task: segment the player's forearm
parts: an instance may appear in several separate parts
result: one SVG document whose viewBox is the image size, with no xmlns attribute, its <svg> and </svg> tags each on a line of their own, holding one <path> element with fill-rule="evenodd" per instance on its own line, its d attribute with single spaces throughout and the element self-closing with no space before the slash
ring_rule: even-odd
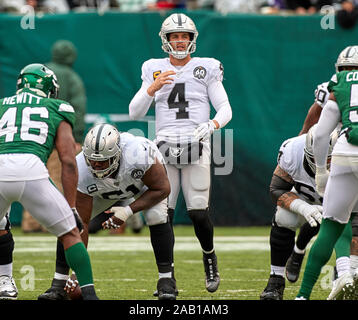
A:
<svg viewBox="0 0 358 320">
<path fill-rule="evenodd" d="M 224 127 L 232 118 L 232 109 L 226 92 L 221 82 L 222 81 L 216 81 L 209 85 L 208 92 L 209 98 L 214 108 L 217 112 L 213 119 L 219 124 L 219 128 Z"/>
<path fill-rule="evenodd" d="M 148 190 L 144 192 L 141 196 L 132 203 L 131 202 L 130 207 L 134 213 L 149 209 L 163 200 L 168 197 L 170 192 L 170 188 L 163 188 L 159 190 Z"/>
<path fill-rule="evenodd" d="M 315 103 L 310 107 L 310 108 L 308 112 L 302 128 L 299 134 L 299 135 L 307 133 L 310 128 L 316 123 L 318 122 L 322 109 L 322 108 L 319 104 Z"/>
<path fill-rule="evenodd" d="M 64 160 L 63 162 L 62 160 L 62 172 L 61 177 L 64 194 L 64 196 L 72 209 L 74 207 L 76 206 L 76 196 L 77 190 L 78 176 L 78 172 L 77 168 L 76 161 L 67 160 L 69 161 Z"/>
<path fill-rule="evenodd" d="M 135 120 L 139 119 L 145 116 L 149 109 L 153 100 L 153 97 L 148 94 L 146 86 L 142 85 L 141 89 L 138 91 L 131 101 L 129 105 L 129 115 L 130 119 Z"/>
<path fill-rule="evenodd" d="M 271 179 L 270 188 L 270 193 L 273 203 L 284 208 L 288 209 L 292 201 L 298 197 L 294 193 L 290 192 L 294 185 L 294 181 L 290 175 L 278 165 L 277 166 Z"/>
<path fill-rule="evenodd" d="M 326 166 L 329 145 L 330 135 L 337 125 L 340 120 L 340 112 L 338 106 L 336 102 L 329 99 L 322 112 L 316 128 L 314 137 L 313 142 L 313 150 L 316 166 L 321 168 Z"/>
</svg>

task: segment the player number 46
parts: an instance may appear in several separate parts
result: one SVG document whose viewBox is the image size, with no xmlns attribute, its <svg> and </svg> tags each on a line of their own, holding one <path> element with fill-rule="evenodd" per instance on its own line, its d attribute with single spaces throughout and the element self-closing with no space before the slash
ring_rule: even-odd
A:
<svg viewBox="0 0 358 320">
<path fill-rule="evenodd" d="M 43 145 L 46 141 L 48 133 L 48 125 L 44 122 L 31 120 L 31 115 L 37 115 L 41 118 L 48 118 L 49 116 L 48 110 L 44 107 L 25 107 L 22 111 L 21 123 L 20 130 L 20 139 L 24 141 L 32 141 Z M 17 108 L 13 107 L 8 109 L 2 116 L 0 120 L 0 137 L 5 136 L 5 142 L 12 142 L 16 133 L 18 132 L 18 127 L 16 126 L 16 122 Z M 30 133 L 31 131 L 37 133 Z"/>
</svg>

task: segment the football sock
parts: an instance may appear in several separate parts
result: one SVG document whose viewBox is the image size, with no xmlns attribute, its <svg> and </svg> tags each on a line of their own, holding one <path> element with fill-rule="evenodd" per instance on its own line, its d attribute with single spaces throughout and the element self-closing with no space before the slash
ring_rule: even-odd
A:
<svg viewBox="0 0 358 320">
<path fill-rule="evenodd" d="M 13 259 L 14 241 L 12 235 L 10 231 L 8 231 L 8 233 L 1 236 L 0 237 L 0 265 L 6 265 L 12 263 Z"/>
<path fill-rule="evenodd" d="M 163 273 L 172 272 L 173 266 L 173 233 L 169 221 L 165 223 L 157 225 L 149 226 L 151 243 L 152 245 L 159 273 Z"/>
<path fill-rule="evenodd" d="M 92 269 L 89 256 L 87 251 L 83 243 L 84 242 L 78 242 L 67 249 L 65 252 L 66 259 L 70 267 L 76 274 L 78 280 L 81 287 L 89 284 L 93 284 L 93 280 Z"/>
<path fill-rule="evenodd" d="M 209 211 L 208 209 L 204 210 L 192 210 L 188 211 L 188 214 L 193 223 L 195 233 L 200 243 L 202 250 L 208 252 L 212 251 L 214 247 L 213 239 L 214 235 L 214 229 L 213 224 L 210 218 Z"/>
<path fill-rule="evenodd" d="M 356 255 L 350 255 L 350 270 L 352 275 L 354 275 L 355 270 L 357 270 L 358 266 L 358 256 Z"/>
<path fill-rule="evenodd" d="M 312 227 L 308 224 L 310 223 L 305 223 L 300 229 L 297 237 L 296 244 L 297 248 L 301 250 L 305 250 L 306 247 L 312 238 L 317 235 L 320 227 L 319 223 L 316 227 Z"/>
<path fill-rule="evenodd" d="M 56 259 L 56 268 L 55 279 L 59 279 L 62 280 L 60 278 L 56 277 L 56 274 L 60 274 L 68 276 L 69 272 L 69 267 L 66 260 L 65 251 L 63 246 L 60 240 L 57 240 Z"/>
<path fill-rule="evenodd" d="M 295 243 L 294 250 L 295 253 L 303 255 L 305 253 L 305 249 L 299 249 Z"/>
<path fill-rule="evenodd" d="M 277 266 L 271 265 L 271 270 L 270 275 L 284 276 L 285 267 L 283 266 Z"/>
<path fill-rule="evenodd" d="M 335 221 L 327 219 L 323 219 L 321 225 L 317 238 L 313 244 L 310 250 L 303 278 L 300 289 L 296 297 L 303 297 L 309 299 L 313 288 L 320 274 L 322 267 L 327 263 L 331 256 L 334 247 L 337 240 L 343 231 L 346 225 L 345 224 L 341 224 Z"/>
<path fill-rule="evenodd" d="M 346 257 L 344 256 L 337 259 L 336 260 L 336 265 L 337 273 L 338 277 L 340 277 L 344 274 L 348 272 L 350 272 L 350 262 L 349 257 Z"/>
<path fill-rule="evenodd" d="M 279 267 L 284 267 L 293 250 L 295 241 L 295 232 L 289 229 L 276 226 L 278 225 L 273 225 L 270 232 L 270 245 L 271 265 Z"/>
<path fill-rule="evenodd" d="M 342 233 L 338 239 L 336 243 L 334 248 L 335 248 L 336 259 L 343 257 L 347 257 L 347 259 L 350 255 L 350 248 L 352 237 L 352 232 L 351 221 L 349 221 L 345 227 Z"/>
</svg>

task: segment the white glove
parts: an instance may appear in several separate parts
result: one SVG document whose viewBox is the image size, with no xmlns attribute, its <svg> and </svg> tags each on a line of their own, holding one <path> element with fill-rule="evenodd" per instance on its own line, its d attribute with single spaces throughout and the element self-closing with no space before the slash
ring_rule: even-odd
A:
<svg viewBox="0 0 358 320">
<path fill-rule="evenodd" d="M 121 224 L 123 224 L 133 213 L 132 208 L 131 210 L 130 206 L 125 206 L 127 207 L 113 207 L 108 210 L 105 211 L 105 213 L 114 213 L 114 215 L 103 223 L 102 226 L 108 228 L 108 227 L 119 228 Z"/>
<path fill-rule="evenodd" d="M 323 197 L 324 195 L 325 189 L 329 175 L 329 171 L 324 167 L 318 168 L 320 167 L 316 167 L 315 181 L 316 187 L 316 191 L 319 195 Z"/>
<path fill-rule="evenodd" d="M 201 123 L 194 131 L 194 137 L 199 140 L 205 139 L 209 138 L 216 128 L 216 127 L 215 123 L 211 120 L 207 121 L 209 122 Z"/>
<path fill-rule="evenodd" d="M 300 199 L 296 199 L 291 203 L 290 208 L 291 211 L 301 215 L 305 218 L 312 228 L 317 226 L 317 222 L 320 224 L 322 220 L 322 214 L 323 210 L 322 206 L 318 205 L 311 205 L 304 201 Z"/>
</svg>

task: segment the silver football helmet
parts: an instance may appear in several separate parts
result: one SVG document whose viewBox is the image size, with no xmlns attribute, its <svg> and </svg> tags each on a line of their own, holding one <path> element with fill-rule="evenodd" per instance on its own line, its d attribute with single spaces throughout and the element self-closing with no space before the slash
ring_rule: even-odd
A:
<svg viewBox="0 0 358 320">
<path fill-rule="evenodd" d="M 316 168 L 313 151 L 313 140 L 317 124 L 316 124 L 311 127 L 307 133 L 304 151 L 304 155 L 306 159 L 308 164 L 314 174 L 316 172 Z M 333 148 L 338 138 L 339 132 L 337 128 L 331 133 L 330 137 L 328 153 L 327 162 L 327 169 L 329 169 L 330 165 L 331 153 L 332 155 Z"/>
<path fill-rule="evenodd" d="M 198 36 L 198 32 L 194 23 L 189 17 L 182 13 L 174 13 L 163 21 L 159 35 L 162 41 L 162 47 L 163 51 L 169 54 L 178 59 L 184 59 L 187 55 L 195 52 L 196 48 L 196 40 Z M 187 51 L 176 51 L 172 46 L 169 41 L 169 34 L 175 32 L 188 32 L 190 35 L 190 42 L 186 50 Z"/>
<path fill-rule="evenodd" d="M 94 176 L 101 179 L 106 177 L 113 173 L 118 167 L 120 162 L 121 150 L 119 145 L 120 139 L 120 134 L 118 130 L 112 125 L 108 124 L 98 124 L 90 129 L 85 138 L 83 146 L 83 153 L 87 164 L 90 170 Z M 108 167 L 100 170 L 93 168 L 90 161 L 106 161 L 109 160 Z"/>
<path fill-rule="evenodd" d="M 337 61 L 335 65 L 336 69 L 336 72 L 342 71 L 340 67 L 349 66 L 357 66 L 358 68 L 358 46 L 348 46 L 340 53 L 337 59 Z"/>
</svg>

